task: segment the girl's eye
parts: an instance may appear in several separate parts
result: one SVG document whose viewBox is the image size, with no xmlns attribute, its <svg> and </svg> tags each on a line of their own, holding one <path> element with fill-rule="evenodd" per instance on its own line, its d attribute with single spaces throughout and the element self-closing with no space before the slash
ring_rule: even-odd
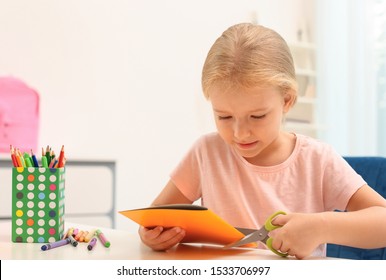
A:
<svg viewBox="0 0 386 280">
<path fill-rule="evenodd" d="M 227 120 L 233 118 L 230 116 L 218 116 L 218 119 L 221 120 Z"/>
<path fill-rule="evenodd" d="M 263 115 L 255 116 L 257 115 L 252 115 L 251 118 L 256 119 L 262 119 L 267 115 Z"/>
</svg>

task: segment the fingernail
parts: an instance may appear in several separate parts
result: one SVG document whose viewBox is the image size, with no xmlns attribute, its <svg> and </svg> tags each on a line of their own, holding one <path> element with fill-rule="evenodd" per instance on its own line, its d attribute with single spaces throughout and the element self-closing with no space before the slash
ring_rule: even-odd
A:
<svg viewBox="0 0 386 280">
<path fill-rule="evenodd" d="M 164 231 L 163 230 L 163 227 L 159 226 L 158 228 L 157 226 L 157 230 L 160 232 Z"/>
</svg>

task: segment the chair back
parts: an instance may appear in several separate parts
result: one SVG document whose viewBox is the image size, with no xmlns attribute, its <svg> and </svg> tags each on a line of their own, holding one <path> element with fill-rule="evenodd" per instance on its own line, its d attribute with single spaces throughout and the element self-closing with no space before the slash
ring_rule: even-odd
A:
<svg viewBox="0 0 386 280">
<path fill-rule="evenodd" d="M 386 199 L 386 158 L 382 157 L 368 156 L 370 157 L 344 157 L 345 159 L 358 174 L 376 191 Z M 327 256 L 350 259 L 364 259 L 369 260 L 371 259 L 386 260 L 386 248 L 372 249 L 363 249 L 340 245 L 332 244 L 327 244 Z"/>
</svg>

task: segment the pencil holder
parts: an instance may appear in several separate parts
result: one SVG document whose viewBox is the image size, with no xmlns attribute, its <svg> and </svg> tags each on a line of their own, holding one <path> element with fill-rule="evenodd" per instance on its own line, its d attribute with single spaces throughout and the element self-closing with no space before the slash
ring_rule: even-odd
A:
<svg viewBox="0 0 386 280">
<path fill-rule="evenodd" d="M 15 242 L 41 243 L 58 241 L 63 238 L 64 230 L 65 195 L 64 191 L 65 187 L 65 168 L 56 168 L 30 167 L 26 168 L 22 167 L 15 167 L 12 171 L 12 241 Z"/>
</svg>

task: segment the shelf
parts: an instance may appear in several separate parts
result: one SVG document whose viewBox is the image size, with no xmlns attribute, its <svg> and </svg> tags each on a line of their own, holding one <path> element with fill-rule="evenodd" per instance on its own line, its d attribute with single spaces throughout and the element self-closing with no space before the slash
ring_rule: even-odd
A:
<svg viewBox="0 0 386 280">
<path fill-rule="evenodd" d="M 316 98 L 308 97 L 298 97 L 296 103 L 311 104 L 316 104 Z"/>
<path fill-rule="evenodd" d="M 284 125 L 285 130 L 317 138 L 318 132 L 322 127 L 316 123 L 316 107 L 317 101 L 316 82 L 317 78 L 316 67 L 316 45 L 308 42 L 293 42 L 289 44 L 289 46 L 293 57 L 298 85 L 298 98 L 293 108 L 287 113 Z"/>
<path fill-rule="evenodd" d="M 301 76 L 316 77 L 316 72 L 314 70 L 308 69 L 297 68 L 296 70 L 296 74 L 297 76 Z"/>
<path fill-rule="evenodd" d="M 324 129 L 324 127 L 323 126 L 312 123 L 307 123 L 299 122 L 288 120 L 287 119 L 283 125 L 284 130 L 287 131 L 309 136 L 315 138 L 317 138 L 320 131 Z"/>
<path fill-rule="evenodd" d="M 320 130 L 322 127 L 320 125 L 312 124 L 314 123 L 299 122 L 288 119 L 288 120 L 285 121 L 284 128 L 289 129 L 287 128 L 297 129 L 301 129 L 313 131 Z"/>
<path fill-rule="evenodd" d="M 293 42 L 288 44 L 290 49 L 292 50 L 299 49 L 313 51 L 315 51 L 316 47 L 315 44 L 308 42 Z"/>
<path fill-rule="evenodd" d="M 315 45 L 311 43 L 303 42 L 296 42 L 288 45 L 291 51 L 293 58 L 297 75 L 305 76 L 316 77 L 315 66 Z"/>
<path fill-rule="evenodd" d="M 286 120 L 292 120 L 303 124 L 304 123 L 313 123 L 315 120 L 314 114 L 315 110 L 315 103 L 308 99 L 304 99 L 300 98 L 291 109 L 286 115 Z M 306 102 L 301 102 L 304 100 Z"/>
</svg>

